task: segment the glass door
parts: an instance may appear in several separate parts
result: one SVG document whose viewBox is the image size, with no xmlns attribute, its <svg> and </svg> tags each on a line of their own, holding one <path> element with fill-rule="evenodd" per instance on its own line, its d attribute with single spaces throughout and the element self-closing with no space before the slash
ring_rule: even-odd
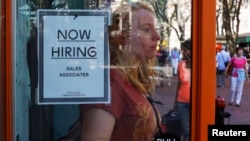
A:
<svg viewBox="0 0 250 141">
<path fill-rule="evenodd" d="M 56 9 L 59 11 L 65 9 L 89 9 L 98 10 L 112 6 L 117 6 L 114 4 L 120 4 L 120 1 L 100 0 L 50 0 L 19 0 L 14 2 L 15 12 L 13 16 L 15 16 L 13 34 L 15 36 L 14 47 L 14 68 L 13 66 L 14 78 L 13 90 L 14 96 L 14 131 L 14 140 L 19 141 L 56 141 L 65 135 L 71 126 L 79 116 L 78 105 L 77 104 L 65 105 L 36 105 L 37 83 L 38 79 L 37 68 L 38 62 L 37 57 L 37 45 L 36 41 L 38 41 L 36 34 L 37 30 L 37 18 L 35 13 L 37 9 Z M 194 35 L 194 46 L 198 47 L 202 41 L 197 40 L 201 38 L 197 36 L 203 32 L 198 27 L 203 26 L 197 18 L 202 18 L 196 13 L 203 13 L 202 10 L 196 8 L 202 4 L 195 0 L 186 2 L 188 4 L 182 4 L 173 0 L 170 6 L 174 17 L 177 33 L 182 33 L 178 35 L 174 35 L 174 41 L 168 42 L 170 34 L 169 30 L 172 25 L 165 24 L 163 20 L 159 26 L 162 30 L 161 35 L 162 36 L 161 45 L 168 45 L 172 47 L 178 46 L 180 50 L 180 41 L 187 39 Z M 203 87 L 197 88 L 193 85 L 192 89 L 194 93 L 192 107 L 192 111 L 198 113 L 194 113 L 192 119 L 192 126 L 193 124 L 192 131 L 196 131 L 204 133 L 206 131 L 205 127 L 198 127 L 202 121 L 206 124 L 213 121 L 205 115 L 202 111 L 205 107 L 203 103 L 198 103 L 197 101 L 205 99 L 204 97 L 208 95 L 206 98 L 215 100 L 205 92 Z M 197 63 L 194 67 L 194 73 L 200 75 L 192 76 L 192 79 L 198 87 L 204 83 L 200 84 L 200 78 L 204 78 L 202 68 L 200 62 L 194 61 Z M 194 60 L 207 61 L 199 55 L 199 53 L 206 54 L 199 48 L 193 49 L 194 56 Z M 181 19 L 189 14 L 189 23 L 185 25 L 185 19 Z M 211 42 L 205 45 L 202 44 L 202 48 L 209 52 L 205 47 L 213 43 L 210 39 Z M 192 5 L 195 5 L 193 14 L 188 7 Z M 168 82 L 164 80 L 164 87 L 168 86 Z M 198 95 L 199 92 L 204 92 L 206 95 Z M 193 29 L 191 27 L 191 21 L 195 25 Z M 211 60 L 208 61 L 211 67 L 213 64 Z M 149 5 L 156 3 L 149 3 L 153 1 L 147 1 Z M 209 39 L 214 36 L 212 35 L 205 39 Z M 201 121 L 196 122 L 201 116 Z M 213 109 L 213 106 L 208 108 L 209 110 Z M 190 17 L 194 15 L 194 20 Z M 182 12 L 182 10 L 187 10 L 186 12 Z M 192 138 L 196 138 L 195 134 Z M 184 32 L 188 30 L 190 32 Z M 196 108 L 200 106 L 202 108 Z"/>
</svg>

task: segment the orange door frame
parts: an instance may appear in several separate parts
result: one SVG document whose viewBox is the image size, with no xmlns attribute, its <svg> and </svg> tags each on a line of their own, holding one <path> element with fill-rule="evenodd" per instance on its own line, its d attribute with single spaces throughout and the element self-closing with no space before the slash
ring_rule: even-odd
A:
<svg viewBox="0 0 250 141">
<path fill-rule="evenodd" d="M 193 49 L 192 54 L 193 52 L 192 59 L 193 60 L 192 67 L 192 111 L 191 130 L 192 136 L 191 134 L 192 141 L 208 141 L 208 124 L 214 124 L 215 114 L 215 95 L 216 91 L 215 84 L 216 77 L 215 76 L 215 52 L 214 47 L 216 43 L 216 32 L 215 34 L 216 28 L 216 0 L 192 0 L 193 4 L 192 5 L 193 14 L 192 15 L 193 20 L 192 21 L 192 29 Z"/>
<path fill-rule="evenodd" d="M 192 0 L 192 32 L 193 48 L 192 83 L 192 109 L 191 132 L 191 141 L 207 141 L 208 137 L 207 132 L 208 131 L 207 126 L 210 124 L 214 124 L 215 108 L 215 62 L 214 58 L 215 54 L 214 48 L 216 41 L 215 31 L 216 27 L 215 16 L 215 0 Z M 2 3 L 6 5 L 6 13 L 5 11 L 6 19 L 5 23 L 6 25 L 6 30 L 5 55 L 3 59 L 5 60 L 5 67 L 3 71 L 7 74 L 6 75 L 3 86 L 5 89 L 5 105 L 3 105 L 5 108 L 5 113 L 3 113 L 4 119 L 6 124 L 2 125 L 4 130 L 4 141 L 13 141 L 13 123 L 14 119 L 13 114 L 13 103 L 12 99 L 13 93 L 12 71 L 13 62 L 12 49 L 13 45 L 12 44 L 13 40 L 12 36 L 12 23 L 13 25 L 12 16 L 12 0 L 3 0 Z"/>
<path fill-rule="evenodd" d="M 14 141 L 13 136 L 14 131 L 13 126 L 14 117 L 13 116 L 13 110 L 12 106 L 13 104 L 13 100 L 12 95 L 13 97 L 12 89 L 13 89 L 12 85 L 13 83 L 12 79 L 13 71 L 12 67 L 13 63 L 12 59 L 14 58 L 12 53 L 12 49 L 13 45 L 12 44 L 13 40 L 12 36 L 12 23 L 13 25 L 12 18 L 12 10 L 13 12 L 12 5 L 12 0 L 2 0 L 5 5 L 6 9 L 5 16 L 5 28 L 6 32 L 5 53 L 5 69 L 4 71 L 6 75 L 5 80 L 5 104 L 6 102 L 5 109 L 5 129 L 5 141 Z"/>
<path fill-rule="evenodd" d="M 5 38 L 6 40 L 5 32 L 6 34 L 5 28 L 6 24 L 5 23 L 6 18 L 5 17 L 6 12 L 5 5 L 5 1 L 1 1 L 0 6 L 1 19 L 0 28 L 1 37 L 0 38 L 0 58 L 0 73 L 0 108 L 0 140 L 5 140 L 5 127 L 6 123 L 5 114 L 5 104 L 6 106 L 5 97 L 5 68 Z"/>
</svg>

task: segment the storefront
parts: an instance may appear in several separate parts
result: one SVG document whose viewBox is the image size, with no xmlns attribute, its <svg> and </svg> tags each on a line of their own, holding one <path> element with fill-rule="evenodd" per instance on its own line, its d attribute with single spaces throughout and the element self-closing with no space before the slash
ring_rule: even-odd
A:
<svg viewBox="0 0 250 141">
<path fill-rule="evenodd" d="M 66 133 L 69 128 L 79 115 L 78 110 L 78 104 L 46 104 L 40 105 L 36 104 L 37 72 L 37 56 L 36 52 L 37 38 L 33 38 L 32 32 L 37 25 L 36 9 L 56 9 L 59 11 L 63 9 L 76 10 L 88 10 L 100 8 L 104 8 L 110 4 L 106 1 L 84 0 L 10 0 L 3 0 L 0 5 L 1 9 L 1 54 L 0 63 L 1 67 L 0 94 L 0 140 L 7 141 L 56 141 Z M 197 0 L 192 0 L 192 39 L 194 47 L 192 51 L 193 55 L 192 78 L 192 116 L 191 135 L 192 141 L 207 141 L 207 124 L 214 124 L 214 98 L 213 92 L 215 92 L 215 70 L 213 66 L 215 66 L 215 61 L 210 59 L 216 53 L 210 48 L 215 46 L 216 39 L 215 36 L 215 27 L 215 17 L 215 1 Z"/>
<path fill-rule="evenodd" d="M 241 33 L 243 34 L 239 34 L 237 40 L 236 38 L 236 42 L 239 46 L 240 47 L 249 47 L 250 45 L 250 33 Z"/>
</svg>

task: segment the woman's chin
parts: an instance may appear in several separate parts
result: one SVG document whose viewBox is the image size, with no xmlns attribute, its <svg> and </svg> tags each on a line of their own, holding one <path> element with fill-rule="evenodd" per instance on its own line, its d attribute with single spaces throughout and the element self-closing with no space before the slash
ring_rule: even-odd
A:
<svg viewBox="0 0 250 141">
<path fill-rule="evenodd" d="M 152 59 L 156 57 L 156 56 L 155 52 L 154 54 L 151 54 L 146 57 L 148 59 Z"/>
</svg>

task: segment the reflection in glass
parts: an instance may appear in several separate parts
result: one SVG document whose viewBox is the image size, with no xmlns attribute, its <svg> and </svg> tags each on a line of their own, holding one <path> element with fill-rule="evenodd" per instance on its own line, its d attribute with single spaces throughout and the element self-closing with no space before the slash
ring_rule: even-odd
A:
<svg viewBox="0 0 250 141">
<path fill-rule="evenodd" d="M 15 104 L 15 126 L 16 140 L 45 141 L 55 141 L 67 134 L 68 130 L 71 126 L 79 117 L 78 105 L 35 105 L 35 99 L 37 84 L 37 43 L 36 30 L 37 26 L 36 19 L 36 9 L 54 9 L 58 10 L 65 9 L 93 9 L 98 10 L 105 9 L 109 9 L 113 12 L 115 19 L 114 19 L 118 24 L 109 28 L 114 28 L 114 31 L 109 36 L 119 34 L 123 31 L 123 35 L 129 35 L 128 29 L 130 29 L 130 22 L 123 19 L 123 16 L 129 14 L 129 9 L 119 13 L 117 8 L 122 4 L 127 4 L 117 0 L 28 0 L 17 0 L 16 23 L 15 27 L 16 43 L 15 53 L 16 57 L 15 63 L 17 64 L 15 69 L 16 71 L 15 77 L 16 81 Z M 156 14 L 157 22 L 155 27 L 142 27 L 140 29 L 145 35 L 153 33 L 160 35 L 159 42 L 156 43 L 156 48 L 165 50 L 165 56 L 162 62 L 158 61 L 159 58 L 155 58 L 156 67 L 151 67 L 155 74 L 156 87 L 152 93 L 154 93 L 153 98 L 156 100 L 160 100 L 164 105 L 156 105 L 161 115 L 173 109 L 173 106 L 175 102 L 175 94 L 177 93 L 178 77 L 174 74 L 178 75 L 178 63 L 183 57 L 192 58 L 186 54 L 183 54 L 184 50 L 181 45 L 182 42 L 191 38 L 191 0 L 145 0 L 146 4 L 153 8 Z M 115 50 L 118 54 L 121 49 L 130 49 L 129 45 L 124 44 L 128 41 L 121 39 L 118 48 L 119 50 Z M 175 56 L 173 52 L 177 50 L 179 57 Z M 117 63 L 117 60 L 109 62 L 113 65 Z M 157 51 L 156 54 L 160 56 L 162 53 Z M 175 64 L 173 59 L 177 59 L 177 64 Z M 110 56 L 114 58 L 118 56 Z M 134 79 L 131 76 L 131 81 Z M 186 76 L 184 80 L 188 79 Z M 130 17 L 125 17 L 129 19 Z"/>
</svg>

